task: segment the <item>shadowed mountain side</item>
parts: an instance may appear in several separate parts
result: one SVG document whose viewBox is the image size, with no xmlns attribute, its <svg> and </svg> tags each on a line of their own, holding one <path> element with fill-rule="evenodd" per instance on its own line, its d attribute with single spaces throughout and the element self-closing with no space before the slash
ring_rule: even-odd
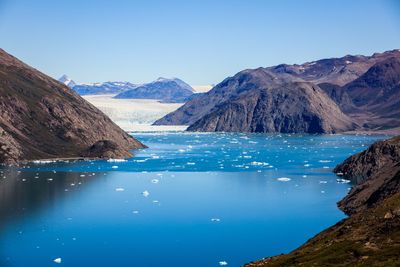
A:
<svg viewBox="0 0 400 267">
<path fill-rule="evenodd" d="M 108 151 L 106 155 L 102 154 L 92 155 L 98 157 L 131 157 L 130 149 L 145 147 L 140 142 L 128 135 L 99 110 L 79 96 L 68 87 L 27 65 L 0 49 L 0 162 L 12 162 L 47 158 L 72 157 L 83 156 L 90 147 L 97 143 L 106 141 L 115 145 L 115 149 Z"/>
<path fill-rule="evenodd" d="M 205 131 L 266 132 L 297 133 L 332 133 L 341 132 L 353 129 L 357 126 L 352 123 L 350 118 L 343 114 L 338 106 L 317 86 L 310 83 L 300 82 L 281 85 L 276 87 L 261 89 L 253 89 L 231 101 L 221 104 L 208 114 L 196 122 L 187 129 L 190 131 Z"/>
</svg>

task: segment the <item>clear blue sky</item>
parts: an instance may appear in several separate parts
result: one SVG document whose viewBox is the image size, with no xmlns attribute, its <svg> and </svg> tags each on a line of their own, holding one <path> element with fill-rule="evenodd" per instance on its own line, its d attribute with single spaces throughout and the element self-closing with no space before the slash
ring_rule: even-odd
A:
<svg viewBox="0 0 400 267">
<path fill-rule="evenodd" d="M 238 1 L 206 0 L 191 1 L 161 0 L 126 1 L 110 0 L 106 1 L 64 0 L 0 0 L 0 47 L 40 70 L 56 78 L 65 73 L 79 82 L 89 82 L 122 80 L 136 82 L 146 82 L 161 76 L 169 77 L 176 76 L 194 85 L 217 83 L 243 69 L 286 63 L 300 63 L 322 58 L 342 56 L 348 54 L 370 54 L 400 47 L 400 0 L 374 0 L 360 1 L 356 0 L 334 1 L 242 0 Z"/>
</svg>

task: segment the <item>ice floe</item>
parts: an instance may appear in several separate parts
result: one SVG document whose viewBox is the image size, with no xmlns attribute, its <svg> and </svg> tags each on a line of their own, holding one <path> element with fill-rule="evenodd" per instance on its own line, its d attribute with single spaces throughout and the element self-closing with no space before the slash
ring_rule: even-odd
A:
<svg viewBox="0 0 400 267">
<path fill-rule="evenodd" d="M 149 191 L 146 190 L 142 192 L 142 194 L 144 197 L 148 197 L 150 195 Z"/>
<path fill-rule="evenodd" d="M 226 266 L 229 264 L 225 261 L 219 261 L 219 265 L 222 266 Z"/>
<path fill-rule="evenodd" d="M 276 179 L 281 182 L 286 182 L 291 181 L 291 178 L 285 177 L 281 177 Z"/>
<path fill-rule="evenodd" d="M 124 159 L 114 159 L 110 158 L 112 159 L 108 159 L 107 162 L 125 162 L 128 160 Z"/>
<path fill-rule="evenodd" d="M 125 190 L 125 189 L 121 187 L 119 187 L 115 189 L 115 191 L 120 192 L 126 191 Z"/>
<path fill-rule="evenodd" d="M 344 184 L 349 183 L 352 181 L 345 179 L 336 179 L 337 183 L 341 183 Z"/>
<path fill-rule="evenodd" d="M 52 261 L 58 264 L 61 264 L 62 262 L 62 258 L 57 258 Z"/>
</svg>

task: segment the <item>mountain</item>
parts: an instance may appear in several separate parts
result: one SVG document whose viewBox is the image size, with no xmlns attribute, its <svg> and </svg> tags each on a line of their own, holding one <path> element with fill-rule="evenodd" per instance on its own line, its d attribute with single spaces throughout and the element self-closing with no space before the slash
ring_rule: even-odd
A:
<svg viewBox="0 0 400 267">
<path fill-rule="evenodd" d="M 177 110 L 156 121 L 155 125 L 189 125 L 188 131 L 232 131 L 255 132 L 292 132 L 325 133 L 337 132 L 363 128 L 378 129 L 396 127 L 400 126 L 400 104 L 398 80 L 399 71 L 397 63 L 400 59 L 400 49 L 381 53 L 376 53 L 370 57 L 364 56 L 346 56 L 342 58 L 325 59 L 298 65 L 291 65 L 283 64 L 273 67 L 244 70 L 232 77 L 227 78 L 204 95 L 194 98 Z M 359 100 L 365 94 L 371 94 L 370 98 L 374 100 L 364 105 Z M 319 127 L 313 126 L 317 120 Z M 334 120 L 330 120 L 329 116 L 333 116 Z M 304 89 L 309 86 L 312 90 Z"/>
<path fill-rule="evenodd" d="M 158 78 L 156 81 L 149 83 L 144 84 L 130 90 L 125 91 L 115 96 L 115 98 L 130 99 L 155 99 L 160 100 L 164 102 L 183 102 L 195 93 L 192 87 L 181 80 L 176 78 L 170 79 L 162 78 Z"/>
<path fill-rule="evenodd" d="M 331 227 L 323 231 L 292 252 L 268 258 L 245 265 L 248 267 L 305 266 L 400 266 L 400 260 L 399 256 L 400 244 L 400 135 L 391 139 L 375 143 L 366 150 L 347 159 L 336 167 L 335 171 L 343 173 L 344 177 L 354 181 L 355 185 L 347 196 L 339 203 L 339 207 L 350 216 Z"/>
<path fill-rule="evenodd" d="M 64 75 L 58 79 L 58 81 L 66 85 L 71 88 L 73 88 L 76 84 L 75 82 L 66 75 Z"/>
<path fill-rule="evenodd" d="M 80 95 L 89 95 L 110 94 L 117 94 L 133 89 L 137 88 L 138 85 L 130 83 L 131 82 L 104 82 L 104 83 L 82 84 L 78 84 L 72 87 L 72 89 L 78 93 Z"/>
<path fill-rule="evenodd" d="M 141 143 L 123 131 L 99 110 L 82 98 L 68 87 L 29 66 L 0 49 L 0 115 L 0 162 L 10 163 L 27 160 L 78 157 L 86 156 L 91 157 L 131 157 L 130 149 L 145 147 Z"/>
<path fill-rule="evenodd" d="M 333 133 L 353 129 L 355 126 L 347 116 L 343 114 L 337 104 L 333 101 L 316 85 L 285 73 L 276 73 L 266 68 L 260 68 L 253 70 L 245 70 L 215 86 L 211 91 L 190 101 L 176 111 L 157 121 L 156 124 L 190 124 L 188 131 L 222 131 L 253 132 L 283 132 L 290 133 L 294 132 L 313 133 Z"/>
</svg>

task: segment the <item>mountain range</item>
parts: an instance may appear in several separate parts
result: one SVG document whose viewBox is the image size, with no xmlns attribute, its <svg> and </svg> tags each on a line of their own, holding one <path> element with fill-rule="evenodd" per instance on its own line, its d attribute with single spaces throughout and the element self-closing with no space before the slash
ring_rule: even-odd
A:
<svg viewBox="0 0 400 267">
<path fill-rule="evenodd" d="M 154 81 L 149 83 L 139 84 L 135 84 L 128 82 L 110 82 L 87 84 L 77 84 L 67 76 L 65 74 L 58 80 L 68 86 L 81 95 L 106 94 L 115 94 L 114 98 L 125 99 L 156 99 L 165 102 L 186 102 L 195 92 L 193 88 L 183 81 L 177 78 L 173 78 L 169 79 L 161 77 Z"/>
<path fill-rule="evenodd" d="M 400 50 L 393 50 L 382 53 L 376 53 L 371 56 L 347 56 L 340 58 L 323 59 L 298 65 L 291 65 L 283 64 L 270 67 L 244 70 L 218 84 L 210 91 L 189 101 L 177 110 L 156 121 L 154 125 L 189 125 L 188 131 L 262 132 L 303 133 L 333 133 L 364 129 L 384 129 L 400 126 L 400 99 L 399 95 L 400 71 Z"/>
<path fill-rule="evenodd" d="M 68 87 L 33 68 L 0 49 L 0 163 L 13 163 L 28 160 L 63 158 L 92 157 L 127 157 L 132 156 L 130 150 L 146 146 L 123 131 L 98 109 L 89 103 Z"/>
</svg>

